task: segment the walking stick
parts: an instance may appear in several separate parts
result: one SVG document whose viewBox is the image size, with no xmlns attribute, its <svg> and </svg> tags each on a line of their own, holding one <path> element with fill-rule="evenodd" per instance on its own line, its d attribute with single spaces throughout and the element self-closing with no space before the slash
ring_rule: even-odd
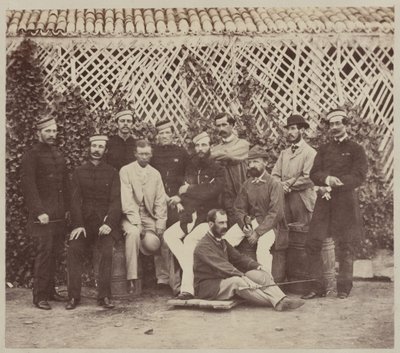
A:
<svg viewBox="0 0 400 353">
<path fill-rule="evenodd" d="M 307 280 L 303 280 L 289 281 L 285 282 L 277 283 L 266 285 L 261 285 L 254 287 L 239 287 L 238 290 L 253 289 L 262 289 L 274 286 L 277 286 L 289 284 L 303 283 L 312 282 L 316 281 L 316 279 L 309 279 Z"/>
</svg>

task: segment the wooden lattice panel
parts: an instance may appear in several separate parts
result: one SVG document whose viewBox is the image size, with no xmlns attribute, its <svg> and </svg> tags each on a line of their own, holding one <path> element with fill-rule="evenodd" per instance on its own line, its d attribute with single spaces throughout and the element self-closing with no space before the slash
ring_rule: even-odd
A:
<svg viewBox="0 0 400 353">
<path fill-rule="evenodd" d="M 299 35 L 290 37 L 249 39 L 242 37 L 224 37 L 220 40 L 211 39 L 195 45 L 176 41 L 171 45 L 158 45 L 150 40 L 142 43 L 132 42 L 82 40 L 75 41 L 65 40 L 39 41 L 39 58 L 46 76 L 45 83 L 62 93 L 69 84 L 79 85 L 83 96 L 91 103 L 93 110 L 107 105 L 107 96 L 119 86 L 128 92 L 128 98 L 133 100 L 137 118 L 154 123 L 157 119 L 170 118 L 178 131 L 182 130 L 188 121 L 187 113 L 190 105 L 195 105 L 201 114 L 207 115 L 212 111 L 223 111 L 233 114 L 240 113 L 242 108 L 235 92 L 235 83 L 241 75 L 241 68 L 246 67 L 249 76 L 255 79 L 261 88 L 252 98 L 250 112 L 256 116 L 258 130 L 265 131 L 271 129 L 264 107 L 268 100 L 274 104 L 283 124 L 289 114 L 296 112 L 307 116 L 312 128 L 316 126 L 319 114 L 347 101 L 362 106 L 362 116 L 378 124 L 383 137 L 381 145 L 384 174 L 393 186 L 393 93 L 394 89 L 393 66 L 393 44 L 391 40 L 376 38 L 353 38 L 344 42 L 339 38 L 325 38 L 316 40 L 309 37 Z M 189 57 L 200 63 L 210 78 L 211 86 L 201 78 L 196 81 L 186 79 L 181 70 Z M 7 53 L 16 49 L 19 40 L 8 40 Z M 51 101 L 54 93 L 47 89 L 47 99 Z M 271 130 L 277 136 L 277 131 Z"/>
</svg>

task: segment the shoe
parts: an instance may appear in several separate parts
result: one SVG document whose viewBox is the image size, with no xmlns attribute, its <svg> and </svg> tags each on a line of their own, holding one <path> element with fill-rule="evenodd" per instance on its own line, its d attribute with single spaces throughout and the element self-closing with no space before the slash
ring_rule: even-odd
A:
<svg viewBox="0 0 400 353">
<path fill-rule="evenodd" d="M 168 290 L 168 291 L 170 290 L 170 286 L 168 284 L 162 283 L 157 283 L 157 290 L 161 290 L 164 291 Z"/>
<path fill-rule="evenodd" d="M 283 299 L 279 301 L 279 302 L 275 307 L 274 309 L 277 311 L 284 311 L 293 310 L 298 308 L 305 304 L 305 301 L 300 299 L 294 298 L 284 297 Z"/>
<path fill-rule="evenodd" d="M 78 304 L 79 304 L 80 300 L 75 298 L 72 298 L 68 300 L 68 302 L 65 307 L 66 310 L 71 310 L 75 309 Z"/>
<path fill-rule="evenodd" d="M 347 298 L 349 294 L 345 292 L 338 292 L 337 295 L 337 297 L 341 299 L 345 299 Z"/>
<path fill-rule="evenodd" d="M 62 302 L 67 302 L 69 300 L 68 297 L 60 295 L 60 294 L 55 291 L 49 296 L 49 300 L 51 301 Z"/>
<path fill-rule="evenodd" d="M 334 290 L 326 290 L 325 292 L 321 294 L 321 298 L 322 297 L 332 298 L 337 296 L 337 292 Z"/>
<path fill-rule="evenodd" d="M 321 294 L 318 293 L 313 291 L 310 291 L 310 292 L 301 296 L 301 299 L 303 299 L 307 300 L 316 298 L 321 297 Z"/>
<path fill-rule="evenodd" d="M 192 293 L 184 292 L 179 293 L 176 297 L 176 299 L 183 300 L 187 300 L 194 299 L 194 295 L 190 294 Z"/>
<path fill-rule="evenodd" d="M 113 309 L 115 306 L 108 297 L 105 297 L 98 300 L 98 305 L 108 309 Z"/>
<path fill-rule="evenodd" d="M 33 304 L 37 307 L 37 308 L 45 310 L 50 310 L 52 309 L 49 303 L 45 300 L 40 300 L 42 301 L 39 301 Z"/>
</svg>

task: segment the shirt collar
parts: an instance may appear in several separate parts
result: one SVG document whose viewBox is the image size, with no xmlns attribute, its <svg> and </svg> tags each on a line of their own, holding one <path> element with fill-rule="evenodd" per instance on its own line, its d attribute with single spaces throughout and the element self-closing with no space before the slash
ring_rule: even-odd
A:
<svg viewBox="0 0 400 353">
<path fill-rule="evenodd" d="M 225 138 L 222 138 L 223 143 L 227 143 L 232 142 L 235 138 L 236 137 L 235 134 L 232 133 L 229 137 Z"/>
<path fill-rule="evenodd" d="M 266 170 L 263 170 L 265 171 L 261 174 L 262 175 L 258 177 L 254 177 L 252 181 L 252 183 L 264 183 L 267 181 L 264 179 L 265 173 L 266 175 Z"/>
<path fill-rule="evenodd" d="M 220 243 L 222 240 L 222 238 L 218 238 L 214 236 L 214 234 L 210 231 L 212 230 L 208 230 L 208 234 L 216 241 Z"/>
<path fill-rule="evenodd" d="M 348 134 L 346 132 L 345 135 L 343 137 L 336 139 L 335 137 L 335 141 L 339 142 L 343 142 L 344 140 L 348 138 Z"/>
<path fill-rule="evenodd" d="M 130 133 L 126 138 L 122 136 L 122 133 L 121 135 L 119 131 L 118 130 L 118 135 L 123 141 L 127 141 L 128 139 L 132 137 L 132 136 Z"/>
</svg>

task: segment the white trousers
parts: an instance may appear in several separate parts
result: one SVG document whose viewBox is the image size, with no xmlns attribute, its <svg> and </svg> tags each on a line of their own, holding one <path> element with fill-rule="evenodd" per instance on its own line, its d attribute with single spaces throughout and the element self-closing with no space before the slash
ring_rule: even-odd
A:
<svg viewBox="0 0 400 353">
<path fill-rule="evenodd" d="M 198 242 L 207 232 L 209 228 L 208 223 L 202 223 L 193 228 L 197 216 L 193 213 L 193 222 L 188 225 L 188 235 L 184 238 L 185 234 L 181 228 L 179 221 L 174 224 L 164 232 L 164 240 L 177 259 L 182 269 L 182 273 L 181 292 L 187 292 L 194 295 L 194 287 L 193 283 L 194 279 L 193 268 L 193 256 L 194 250 Z"/>
<path fill-rule="evenodd" d="M 270 249 L 273 244 L 275 240 L 275 233 L 272 229 L 262 235 L 258 240 L 256 254 L 257 262 L 259 263 L 271 272 L 272 268 L 272 254 L 270 254 Z M 235 247 L 244 239 L 245 235 L 237 223 L 231 227 L 223 237 L 223 238 L 227 240 L 229 244 Z M 255 218 L 252 222 L 253 229 L 256 229 L 258 227 L 258 223 Z"/>
</svg>

